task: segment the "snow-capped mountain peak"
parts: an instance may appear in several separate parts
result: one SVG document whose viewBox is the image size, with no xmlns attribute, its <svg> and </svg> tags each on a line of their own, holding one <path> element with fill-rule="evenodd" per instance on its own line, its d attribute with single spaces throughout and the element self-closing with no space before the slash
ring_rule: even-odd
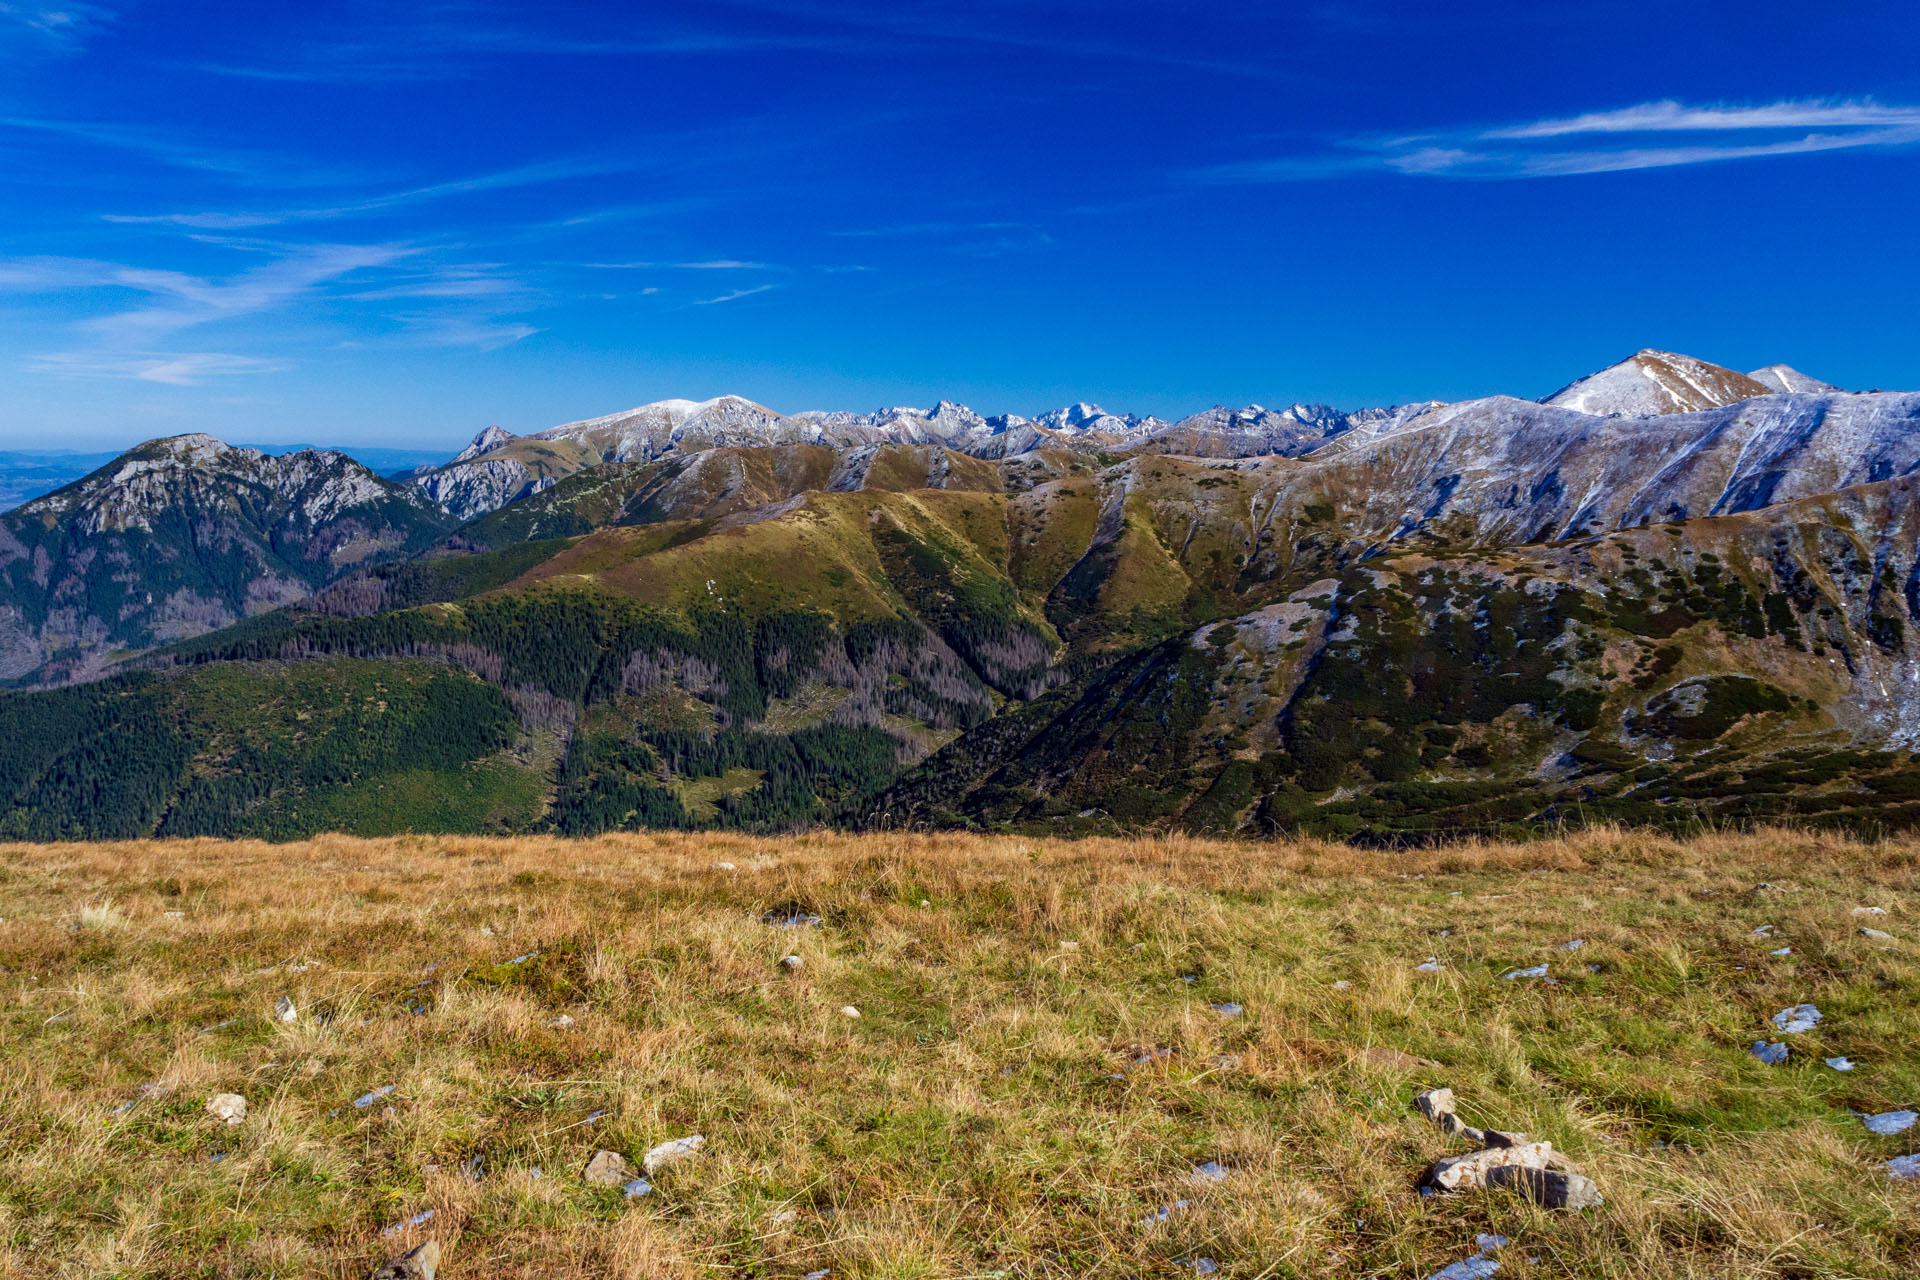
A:
<svg viewBox="0 0 1920 1280">
<path fill-rule="evenodd" d="M 1841 387 L 1808 376 L 1785 364 L 1775 364 L 1750 372 L 1747 376 L 1757 382 L 1779 393 L 1792 394 L 1831 394 L 1841 392 Z"/>
<path fill-rule="evenodd" d="M 1650 416 L 1702 411 L 1773 393 L 1775 388 L 1731 369 L 1678 353 L 1647 348 L 1616 364 L 1573 382 L 1541 402 L 1596 416 Z"/>
</svg>

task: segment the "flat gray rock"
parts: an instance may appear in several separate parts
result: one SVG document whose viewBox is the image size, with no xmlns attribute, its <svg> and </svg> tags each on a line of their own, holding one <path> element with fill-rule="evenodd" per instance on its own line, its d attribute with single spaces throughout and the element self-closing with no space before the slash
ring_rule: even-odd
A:
<svg viewBox="0 0 1920 1280">
<path fill-rule="evenodd" d="M 637 1172 L 629 1162 L 617 1152 L 602 1149 L 593 1156 L 583 1170 L 582 1177 L 590 1185 L 623 1188 L 637 1177 Z"/>
<path fill-rule="evenodd" d="M 1920 1117 L 1920 1113 L 1910 1110 L 1898 1110 L 1864 1117 L 1863 1123 L 1870 1132 L 1880 1135 L 1890 1135 L 1899 1133 L 1911 1128 Z"/>
<path fill-rule="evenodd" d="M 441 1250 L 436 1241 L 429 1240 L 411 1250 L 392 1259 L 371 1273 L 370 1280 L 434 1280 Z"/>
<path fill-rule="evenodd" d="M 1496 1166 L 1487 1171 L 1486 1185 L 1515 1191 L 1548 1208 L 1578 1210 L 1598 1207 L 1605 1202 L 1596 1185 L 1581 1174 L 1512 1164 Z"/>
</svg>

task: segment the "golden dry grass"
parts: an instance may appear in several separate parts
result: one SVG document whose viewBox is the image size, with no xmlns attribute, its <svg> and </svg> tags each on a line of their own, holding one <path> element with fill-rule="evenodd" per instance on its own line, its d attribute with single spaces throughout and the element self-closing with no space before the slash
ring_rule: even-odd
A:
<svg viewBox="0 0 1920 1280">
<path fill-rule="evenodd" d="M 1203 1256 L 1229 1277 L 1421 1277 L 1469 1254 L 1476 1231 L 1509 1235 L 1504 1277 L 1889 1277 L 1920 1272 L 1920 1185 L 1890 1181 L 1881 1164 L 1920 1140 L 1872 1137 L 1852 1115 L 1920 1102 L 1920 1008 L 1913 960 L 1920 846 L 1780 833 L 1684 841 L 1604 830 L 1556 842 L 1372 854 L 1332 845 L 902 836 L 625 835 L 601 839 L 327 838 L 299 844 L 184 842 L 0 847 L 0 981 L 7 995 L 0 1101 L 0 1273 L 26 1275 L 354 1276 L 427 1234 L 443 1243 L 443 1276 L 981 1277 L 1184 1274 Z M 1469 1120 L 1548 1137 L 1596 1178 L 1609 1203 L 1586 1215 L 1550 1214 L 1499 1192 L 1422 1200 L 1413 1179 L 1448 1143 L 1407 1105 L 1420 1086 L 1452 1085 Z M 579 1170 L 600 1147 L 627 1155 L 694 1131 L 710 1145 L 638 1201 L 582 1184 Z M 1827 1014 L 1782 1068 L 1747 1054 L 1775 1010 L 1807 999 Z M 248 1122 L 228 1129 L 204 1112 L 220 1090 L 247 1096 Z M 796 905 L 823 918 L 811 929 L 771 929 L 762 913 Z M 1232 1170 L 1226 1182 L 1196 1191 L 1185 1177 L 1207 1159 Z M 1559 985 L 1501 978 L 1544 959 Z M 381 1230 L 430 1208 L 431 1221 L 384 1237 Z M 294 1024 L 273 1019 L 282 993 L 299 1006 Z M 1842 1052 L 1861 1064 L 1849 1075 L 1820 1064 Z M 1896 934 L 1899 946 L 1862 938 L 1862 923 Z M 1432 1061 L 1397 1067 L 1377 1047 Z"/>
</svg>

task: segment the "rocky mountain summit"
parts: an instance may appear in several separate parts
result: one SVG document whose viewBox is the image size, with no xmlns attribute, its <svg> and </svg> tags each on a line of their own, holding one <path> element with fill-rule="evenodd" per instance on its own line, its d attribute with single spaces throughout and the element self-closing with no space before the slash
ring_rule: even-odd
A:
<svg viewBox="0 0 1920 1280">
<path fill-rule="evenodd" d="M 416 491 L 387 481 L 338 452 L 302 451 L 278 457 L 225 444 L 206 434 L 188 434 L 143 444 L 89 475 L 0 517 L 0 678 L 85 676 L 113 653 L 203 633 L 296 600 L 348 570 L 421 551 L 452 528 L 455 522 Z"/>
</svg>

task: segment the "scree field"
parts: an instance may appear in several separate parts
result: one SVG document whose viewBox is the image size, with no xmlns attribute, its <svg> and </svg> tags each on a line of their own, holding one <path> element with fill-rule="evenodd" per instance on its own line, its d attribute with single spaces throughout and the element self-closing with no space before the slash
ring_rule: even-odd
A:
<svg viewBox="0 0 1920 1280">
<path fill-rule="evenodd" d="M 1920 846 L 1776 832 L 1689 840 L 1598 830 L 1562 840 L 1387 853 L 1327 844 L 875 836 L 626 835 L 587 841 L 439 837 L 1 846 L 0 1272 L 25 1276 L 357 1276 L 431 1238 L 443 1277 L 1373 1277 L 1583 1277 L 1884 1277 L 1920 1275 L 1920 1181 L 1896 1178 L 1920 1131 L 1873 1133 L 1865 1118 L 1920 1106 Z M 1598 1186 L 1604 1206 L 1554 1212 L 1501 1188 L 1423 1196 L 1415 1183 L 1431 1161 L 1472 1150 L 1410 1105 L 1431 1086 L 1451 1087 L 1465 1123 L 1546 1139 Z M 702 1149 L 652 1172 L 644 1195 L 582 1177 L 603 1150 L 640 1169 L 650 1149 L 697 1133 Z M 1784 1033 L 1773 1016 L 1806 1003 L 1822 1014 L 1810 1031 Z M 240 1124 L 209 1113 L 219 1093 L 246 1099 Z M 1755 1042 L 1784 1044 L 1785 1062 L 1762 1062 Z"/>
</svg>

